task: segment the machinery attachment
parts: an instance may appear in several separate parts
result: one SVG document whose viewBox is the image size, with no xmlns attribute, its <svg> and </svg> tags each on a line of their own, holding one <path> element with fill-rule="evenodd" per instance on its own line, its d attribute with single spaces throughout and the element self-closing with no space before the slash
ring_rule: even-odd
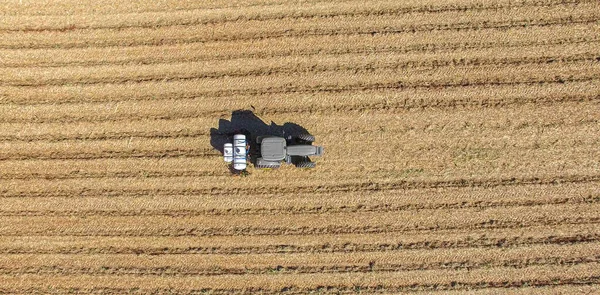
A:
<svg viewBox="0 0 600 295">
<path fill-rule="evenodd" d="M 233 168 L 240 171 L 245 170 L 247 166 L 247 149 L 246 136 L 242 134 L 236 134 L 233 138 L 233 143 L 225 143 L 223 152 L 224 156 L 224 161 L 228 163 L 233 163 Z"/>
<path fill-rule="evenodd" d="M 234 141 L 233 145 L 234 155 L 233 166 L 235 170 L 245 170 L 247 165 L 247 153 L 246 136 L 242 134 L 235 134 L 234 137 Z"/>
</svg>

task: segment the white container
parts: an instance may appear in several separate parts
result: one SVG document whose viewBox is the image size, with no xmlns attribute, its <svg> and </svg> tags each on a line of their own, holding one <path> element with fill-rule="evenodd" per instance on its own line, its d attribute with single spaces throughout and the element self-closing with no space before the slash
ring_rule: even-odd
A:
<svg viewBox="0 0 600 295">
<path fill-rule="evenodd" d="M 224 153 L 223 151 L 224 157 L 224 161 L 228 163 L 234 162 L 233 161 L 233 144 L 231 143 L 225 143 L 224 146 Z"/>
<path fill-rule="evenodd" d="M 241 134 L 234 135 L 233 152 L 233 166 L 235 170 L 242 170 L 246 169 L 247 163 L 246 139 L 245 135 Z"/>
</svg>

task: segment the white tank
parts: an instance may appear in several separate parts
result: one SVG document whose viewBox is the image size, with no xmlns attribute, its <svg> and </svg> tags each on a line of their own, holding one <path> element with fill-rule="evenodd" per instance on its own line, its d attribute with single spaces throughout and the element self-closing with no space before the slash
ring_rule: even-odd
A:
<svg viewBox="0 0 600 295">
<path fill-rule="evenodd" d="M 231 143 L 225 143 L 224 146 L 224 161 L 228 163 L 234 162 L 233 161 L 233 144 Z"/>
<path fill-rule="evenodd" d="M 247 163 L 246 156 L 247 158 L 246 143 L 246 139 L 245 135 L 241 134 L 234 135 L 233 152 L 233 165 L 234 169 L 238 170 L 242 170 L 246 169 Z"/>
</svg>

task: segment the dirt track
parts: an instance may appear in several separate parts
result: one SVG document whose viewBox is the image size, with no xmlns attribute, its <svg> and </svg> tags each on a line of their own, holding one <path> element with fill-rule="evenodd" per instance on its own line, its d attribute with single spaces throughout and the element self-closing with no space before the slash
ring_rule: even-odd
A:
<svg viewBox="0 0 600 295">
<path fill-rule="evenodd" d="M 181 294 L 277 293 L 382 294 L 405 292 L 463 294 L 592 294 L 600 291 L 600 3 L 586 0 L 485 1 L 481 0 L 373 1 L 366 7 L 362 1 L 190 1 L 70 1 L 0 3 L 0 293 Z M 249 169 L 250 177 L 233 177 L 211 141 L 211 130 L 237 110 L 251 110 L 267 124 L 293 122 L 309 130 L 326 149 L 313 171 L 284 167 L 275 172 Z"/>
</svg>

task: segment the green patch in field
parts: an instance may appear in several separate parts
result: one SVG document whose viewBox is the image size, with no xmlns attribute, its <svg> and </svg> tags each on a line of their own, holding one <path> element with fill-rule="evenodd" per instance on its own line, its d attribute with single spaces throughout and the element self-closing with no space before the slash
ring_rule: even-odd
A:
<svg viewBox="0 0 600 295">
<path fill-rule="evenodd" d="M 424 173 L 424 169 L 422 168 L 409 168 L 401 170 L 399 176 L 402 177 L 412 177 L 421 175 Z"/>
<path fill-rule="evenodd" d="M 453 152 L 453 160 L 455 167 L 459 164 L 464 163 L 475 161 L 490 161 L 498 159 L 500 156 L 499 150 L 490 148 L 467 148 Z"/>
</svg>

